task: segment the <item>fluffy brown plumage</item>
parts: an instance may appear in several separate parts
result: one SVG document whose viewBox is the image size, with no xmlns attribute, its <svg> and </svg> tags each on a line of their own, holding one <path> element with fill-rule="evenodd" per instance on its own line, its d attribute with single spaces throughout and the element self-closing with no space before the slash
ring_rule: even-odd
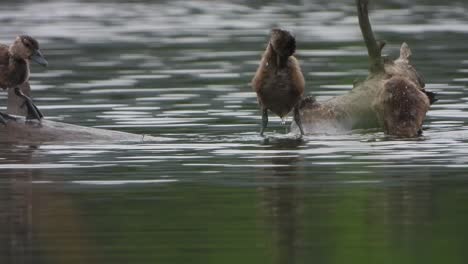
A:
<svg viewBox="0 0 468 264">
<path fill-rule="evenodd" d="M 288 31 L 280 29 L 272 29 L 269 42 L 261 60 L 259 67 L 252 81 L 252 86 L 257 95 L 258 102 L 262 111 L 262 128 L 260 133 L 262 136 L 268 122 L 268 110 L 282 118 L 290 113 L 294 108 L 294 119 L 303 134 L 298 108 L 296 107 L 304 93 L 305 82 L 298 61 L 293 55 L 296 48 L 296 43 L 295 39 Z"/>
<path fill-rule="evenodd" d="M 416 136 L 422 133 L 421 129 L 425 118 L 425 113 L 429 110 L 430 104 L 430 99 L 424 91 L 422 91 L 418 85 L 406 78 L 399 76 L 395 76 L 386 81 L 384 90 L 381 97 L 383 109 L 383 124 L 385 132 L 390 135 L 406 137 L 411 136 Z"/>
<path fill-rule="evenodd" d="M 43 66 L 47 66 L 47 62 L 40 51 L 38 42 L 30 36 L 23 35 L 17 37 L 12 45 L 8 46 L 0 43 L 0 87 L 4 89 L 15 89 L 16 94 L 25 100 L 25 104 L 28 108 L 28 117 L 36 118 L 40 120 L 42 118 L 42 114 L 32 102 L 30 98 L 23 94 L 18 87 L 22 85 L 28 81 L 30 73 L 29 66 L 30 61 L 32 60 Z M 5 123 L 3 119 L 0 119 L 0 122 Z"/>
</svg>

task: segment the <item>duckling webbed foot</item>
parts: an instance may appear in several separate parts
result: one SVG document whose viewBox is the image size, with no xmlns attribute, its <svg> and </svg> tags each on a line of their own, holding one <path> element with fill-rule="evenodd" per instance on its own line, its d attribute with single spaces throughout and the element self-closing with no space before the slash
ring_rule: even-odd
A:
<svg viewBox="0 0 468 264">
<path fill-rule="evenodd" d="M 266 129 L 268 122 L 268 110 L 266 109 L 264 109 L 262 115 L 262 126 L 260 132 L 260 136 L 264 137 L 264 130 Z"/>
<path fill-rule="evenodd" d="M 16 120 L 16 118 L 10 115 L 0 112 L 0 123 L 6 126 L 7 124 L 7 120 Z"/>
<path fill-rule="evenodd" d="M 26 106 L 27 108 L 27 114 L 26 119 L 36 119 L 39 121 L 43 118 L 43 114 L 41 112 L 33 102 L 31 98 L 25 95 L 20 89 L 21 88 L 15 88 L 15 94 L 25 100 L 23 105 L 22 107 Z"/>
<path fill-rule="evenodd" d="M 299 108 L 297 105 L 295 108 L 294 106 L 294 120 L 298 127 L 300 131 L 302 137 L 305 134 L 303 129 L 302 122 L 300 117 L 300 113 Z"/>
</svg>

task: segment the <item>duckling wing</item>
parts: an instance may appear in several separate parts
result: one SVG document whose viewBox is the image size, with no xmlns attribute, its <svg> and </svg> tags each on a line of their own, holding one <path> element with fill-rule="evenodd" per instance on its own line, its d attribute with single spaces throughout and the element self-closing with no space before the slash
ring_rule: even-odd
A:
<svg viewBox="0 0 468 264">
<path fill-rule="evenodd" d="M 3 67 L 8 66 L 9 62 L 10 55 L 9 54 L 9 47 L 7 45 L 1 44 L 0 45 L 0 67 Z"/>
<path fill-rule="evenodd" d="M 7 87 L 6 83 L 7 81 L 5 79 L 8 74 L 7 71 L 8 71 L 9 59 L 10 57 L 9 52 L 9 48 L 7 45 L 1 44 L 0 45 L 0 88 L 6 89 Z"/>
</svg>

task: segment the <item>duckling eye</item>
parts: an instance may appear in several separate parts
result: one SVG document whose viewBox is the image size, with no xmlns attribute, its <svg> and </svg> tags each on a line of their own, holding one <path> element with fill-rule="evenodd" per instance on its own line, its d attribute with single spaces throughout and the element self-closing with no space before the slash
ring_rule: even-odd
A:
<svg viewBox="0 0 468 264">
<path fill-rule="evenodd" d="M 28 48 L 31 49 L 32 47 L 32 46 L 29 42 L 25 41 L 23 41 L 23 45 Z"/>
</svg>

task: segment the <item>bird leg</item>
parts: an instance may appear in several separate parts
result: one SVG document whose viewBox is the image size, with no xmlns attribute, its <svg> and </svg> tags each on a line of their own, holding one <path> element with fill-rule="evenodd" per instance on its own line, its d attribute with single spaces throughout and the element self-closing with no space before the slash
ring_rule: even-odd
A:
<svg viewBox="0 0 468 264">
<path fill-rule="evenodd" d="M 262 118 L 262 126 L 260 132 L 260 136 L 262 136 L 263 138 L 264 131 L 267 126 L 268 122 L 268 109 L 263 109 Z"/>
<path fill-rule="evenodd" d="M 16 88 L 15 89 L 15 94 L 25 100 L 23 105 L 22 106 L 22 107 L 26 106 L 27 108 L 27 114 L 26 119 L 37 119 L 39 122 L 43 117 L 43 115 L 40 110 L 36 107 L 31 98 L 27 96 L 21 91 L 19 87 L 18 87 Z"/>
<path fill-rule="evenodd" d="M 12 116 L 5 113 L 0 112 L 0 123 L 1 123 L 6 126 L 7 124 L 7 122 L 5 121 L 10 120 L 16 120 L 16 118 Z"/>
<path fill-rule="evenodd" d="M 302 137 L 305 134 L 303 129 L 302 122 L 300 117 L 300 113 L 298 105 L 297 104 L 294 108 L 294 120 L 297 125 L 299 128 L 301 135 Z"/>
</svg>

